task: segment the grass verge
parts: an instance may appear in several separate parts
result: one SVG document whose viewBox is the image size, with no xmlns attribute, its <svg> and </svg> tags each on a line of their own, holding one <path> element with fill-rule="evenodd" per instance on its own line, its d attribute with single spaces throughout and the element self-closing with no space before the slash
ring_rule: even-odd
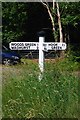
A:
<svg viewBox="0 0 80 120">
<path fill-rule="evenodd" d="M 55 62 L 49 61 L 45 63 L 45 72 L 44 72 L 42 81 L 39 81 L 38 78 L 39 72 L 38 63 L 34 61 L 29 60 L 25 60 L 25 64 L 13 66 L 3 66 L 3 92 L 2 90 L 3 104 L 2 108 L 3 110 L 3 118 L 14 118 L 15 115 L 15 118 L 77 118 L 78 116 L 78 83 L 79 77 L 76 73 L 76 71 L 79 71 L 80 65 L 79 63 L 70 61 L 70 62 L 66 59 L 64 60 L 60 60 Z"/>
</svg>

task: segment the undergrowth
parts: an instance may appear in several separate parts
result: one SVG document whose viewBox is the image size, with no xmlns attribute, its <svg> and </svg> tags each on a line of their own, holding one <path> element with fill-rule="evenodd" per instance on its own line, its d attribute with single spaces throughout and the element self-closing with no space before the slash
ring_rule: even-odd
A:
<svg viewBox="0 0 80 120">
<path fill-rule="evenodd" d="M 75 71 L 79 71 L 79 68 L 80 64 L 76 62 L 70 62 L 66 59 L 58 61 L 54 62 L 56 63 L 49 61 L 50 62 L 45 62 L 45 70 L 43 74 L 43 77 L 41 81 L 38 80 L 39 72 L 38 63 L 34 61 L 33 62 L 30 60 L 25 60 L 25 64 L 13 66 L 3 66 L 3 92 L 2 90 L 3 104 L 2 108 L 3 110 L 3 118 L 47 118 L 77 118 L 78 116 L 78 85 L 79 75 L 78 77 L 75 73 Z"/>
</svg>

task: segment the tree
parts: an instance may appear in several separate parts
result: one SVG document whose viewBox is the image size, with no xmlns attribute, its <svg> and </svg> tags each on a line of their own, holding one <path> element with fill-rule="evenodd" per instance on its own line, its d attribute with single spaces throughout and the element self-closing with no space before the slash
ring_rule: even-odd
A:
<svg viewBox="0 0 80 120">
<path fill-rule="evenodd" d="M 69 33 L 71 33 L 71 27 L 72 25 L 79 35 L 80 31 L 79 33 L 80 29 L 79 28 L 80 23 L 79 25 L 80 21 L 80 2 L 73 3 L 67 2 L 66 3 L 62 2 L 63 3 L 54 2 L 54 0 L 52 2 L 53 6 L 52 7 L 51 3 L 46 2 L 46 0 L 45 1 L 44 3 L 42 0 L 40 0 L 41 2 L 47 10 L 50 18 L 51 20 L 51 22 L 53 26 L 53 31 L 55 40 L 56 42 L 59 39 L 60 42 L 63 42 L 64 39 L 68 44 L 72 43 L 70 42 L 74 40 L 71 40 L 71 36 L 73 36 Z M 75 40 L 74 42 L 76 43 L 76 41 L 80 41 L 76 39 L 78 38 L 76 36 L 78 35 L 76 35 L 74 36 Z M 60 52 L 60 56 L 64 56 L 64 52 L 62 52 L 64 51 Z M 57 40 L 56 40 L 56 34 L 57 32 L 58 38 L 57 36 Z M 74 46 L 76 46 L 75 43 Z M 59 30 L 58 28 L 59 25 Z"/>
<path fill-rule="evenodd" d="M 41 2 L 44 6 L 44 8 L 45 6 L 48 12 L 49 16 L 50 17 L 53 28 L 54 38 L 56 39 L 55 28 L 55 24 L 54 19 L 55 15 L 54 17 L 53 14 L 51 13 L 53 13 L 57 16 L 59 28 L 59 29 L 60 42 L 63 42 L 63 37 L 62 28 L 60 15 L 59 6 L 58 2 L 55 3 L 54 1 L 55 0 L 53 0 L 52 4 L 53 3 L 52 11 L 51 11 L 48 3 L 46 2 L 42 2 L 44 1 L 40 0 Z M 57 13 L 54 12 L 55 8 L 55 4 L 56 4 L 57 9 Z M 55 41 L 56 41 L 57 40 L 55 40 Z"/>
<path fill-rule="evenodd" d="M 58 2 L 56 2 L 57 10 L 58 21 L 59 29 L 60 41 L 61 42 L 63 42 L 63 37 L 62 28 L 60 15 L 59 9 L 59 5 Z"/>
<path fill-rule="evenodd" d="M 15 41 L 20 40 L 18 39 L 22 39 L 20 38 L 25 34 L 26 34 L 23 28 L 24 28 L 25 24 L 25 23 L 27 20 L 27 8 L 26 10 L 27 6 L 27 5 L 23 3 L 18 3 L 12 2 L 14 3 L 8 2 L 10 3 L 2 3 L 2 16 L 3 30 L 2 28 L 3 32 L 3 44 L 9 43 L 10 42 L 14 40 Z"/>
<path fill-rule="evenodd" d="M 52 25 L 53 28 L 52 29 L 54 34 L 54 38 L 56 38 L 55 35 L 55 26 L 53 16 L 50 9 L 49 4 L 46 2 L 44 2 L 41 0 L 40 1 L 45 8 L 46 8 L 50 18 Z M 55 6 L 54 0 L 53 2 L 53 9 L 51 10 L 54 10 Z"/>
<path fill-rule="evenodd" d="M 58 2 L 54 2 L 54 0 L 53 0 L 52 4 L 53 2 L 52 11 L 50 10 L 49 5 L 47 2 L 45 3 L 41 0 L 41 2 L 44 6 L 44 8 L 45 6 L 48 12 L 49 16 L 50 17 L 53 28 L 53 30 L 55 41 L 58 41 L 58 40 L 56 40 L 55 26 L 54 18 L 52 17 L 54 17 L 52 13 L 56 14 L 58 21 L 59 29 L 59 33 L 60 39 L 59 40 L 60 42 L 63 42 L 63 38 L 62 27 L 60 15 L 59 6 Z M 62 56 L 64 56 L 64 52 L 62 50 L 60 53 L 60 56 L 64 57 Z M 54 12 L 55 8 L 55 4 L 57 9 L 56 11 L 58 12 L 56 13 Z"/>
</svg>

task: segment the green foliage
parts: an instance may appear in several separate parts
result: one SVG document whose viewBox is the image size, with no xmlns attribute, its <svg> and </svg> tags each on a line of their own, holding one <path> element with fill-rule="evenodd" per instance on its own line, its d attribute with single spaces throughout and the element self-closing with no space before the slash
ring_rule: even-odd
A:
<svg viewBox="0 0 80 120">
<path fill-rule="evenodd" d="M 78 66 L 77 63 L 74 67 L 74 62 L 69 62 L 66 58 L 65 60 L 59 61 L 55 63 L 51 63 L 51 61 L 45 64 L 45 70 L 42 81 L 39 81 L 38 78 L 39 73 L 38 64 L 35 62 L 29 61 L 25 61 L 25 65 L 20 65 L 8 67 L 3 66 L 3 93 L 2 91 L 3 99 L 3 118 L 7 117 L 8 118 L 52 118 L 77 118 L 78 116 L 78 88 L 77 90 L 79 77 L 76 75 L 77 67 Z"/>
<path fill-rule="evenodd" d="M 63 25 L 72 24 L 73 25 L 77 25 L 78 21 L 79 23 L 80 17 L 80 2 L 64 2 L 66 3 L 61 3 L 59 4 L 60 6 L 61 20 L 61 21 Z"/>
<path fill-rule="evenodd" d="M 16 41 L 20 39 L 25 33 L 24 29 L 23 29 L 27 20 L 27 10 L 26 9 L 27 5 L 25 3 L 21 3 L 9 2 L 10 3 L 5 2 L 7 3 L 2 3 L 2 15 L 3 29 L 3 43 L 7 42 L 8 43 L 12 41 Z"/>
<path fill-rule="evenodd" d="M 67 50 L 66 55 L 70 62 L 71 61 L 80 62 L 80 49 L 79 44 L 74 44 L 76 45 L 73 44 L 68 46 L 68 52 Z"/>
</svg>

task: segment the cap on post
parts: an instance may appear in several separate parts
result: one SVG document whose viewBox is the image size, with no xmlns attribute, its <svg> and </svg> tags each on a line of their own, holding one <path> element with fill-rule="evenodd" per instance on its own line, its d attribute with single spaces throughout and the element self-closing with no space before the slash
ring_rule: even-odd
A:
<svg viewBox="0 0 80 120">
<path fill-rule="evenodd" d="M 41 31 L 37 33 L 39 37 L 45 37 L 45 33 L 46 35 L 45 31 Z"/>
</svg>

